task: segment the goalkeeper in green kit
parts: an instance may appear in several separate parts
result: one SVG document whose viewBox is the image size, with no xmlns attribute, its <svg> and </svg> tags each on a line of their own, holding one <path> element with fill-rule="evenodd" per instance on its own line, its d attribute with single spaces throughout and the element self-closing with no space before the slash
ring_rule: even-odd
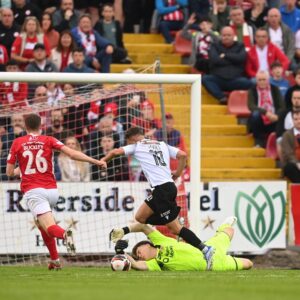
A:
<svg viewBox="0 0 300 300">
<path fill-rule="evenodd" d="M 126 254 L 131 263 L 133 269 L 144 271 L 203 271 L 207 270 L 207 263 L 201 251 L 191 245 L 165 236 L 151 226 L 135 222 L 122 229 L 113 229 L 111 233 L 111 238 L 116 244 L 115 249 L 117 254 L 122 254 L 128 245 L 128 241 L 122 240 L 125 232 L 142 232 L 147 236 L 148 240 L 142 241 L 136 244 L 132 250 L 132 256 Z M 228 217 L 225 221 L 218 229 L 214 237 L 208 240 L 205 244 L 215 247 L 215 252 L 213 255 L 211 270 L 216 271 L 226 271 L 243 270 L 252 269 L 253 263 L 248 259 L 234 257 L 226 254 L 234 233 L 233 225 L 237 222 L 236 217 Z"/>
</svg>

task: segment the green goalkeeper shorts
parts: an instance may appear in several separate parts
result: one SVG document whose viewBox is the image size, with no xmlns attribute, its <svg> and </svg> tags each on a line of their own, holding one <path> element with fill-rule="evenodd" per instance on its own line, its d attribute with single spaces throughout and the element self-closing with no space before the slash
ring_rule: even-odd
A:
<svg viewBox="0 0 300 300">
<path fill-rule="evenodd" d="M 212 269 L 214 271 L 227 271 L 242 270 L 243 268 L 242 261 L 238 258 L 233 257 L 229 255 L 227 255 L 227 251 L 230 245 L 230 239 L 228 235 L 224 232 L 220 231 L 221 232 L 217 232 L 215 236 L 208 240 L 205 244 L 211 246 L 215 247 L 215 252 L 213 256 L 213 260 Z"/>
</svg>

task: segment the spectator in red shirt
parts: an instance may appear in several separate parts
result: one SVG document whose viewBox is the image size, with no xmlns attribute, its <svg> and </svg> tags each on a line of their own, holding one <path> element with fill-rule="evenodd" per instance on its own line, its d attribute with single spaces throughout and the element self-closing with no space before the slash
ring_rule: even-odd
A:
<svg viewBox="0 0 300 300">
<path fill-rule="evenodd" d="M 269 34 L 267 29 L 261 28 L 256 31 L 255 37 L 256 45 L 252 46 L 250 50 L 249 50 L 247 54 L 246 65 L 246 72 L 248 76 L 254 79 L 258 71 L 265 71 L 270 72 L 272 63 L 279 61 L 282 65 L 284 70 L 288 69 L 290 63 L 288 58 L 279 48 L 269 41 Z"/>
<path fill-rule="evenodd" d="M 21 33 L 15 40 L 12 46 L 11 53 L 11 58 L 15 60 L 21 64 L 20 67 L 23 71 L 27 65 L 34 60 L 33 57 L 33 51 L 35 44 L 40 43 L 44 44 L 47 56 L 48 58 L 51 54 L 51 50 L 49 42 L 46 36 L 42 32 L 40 27 L 39 22 L 36 17 L 27 17 L 24 23 L 22 28 Z"/>
<path fill-rule="evenodd" d="M 160 125 L 160 121 L 156 118 L 154 116 L 154 107 L 153 103 L 148 100 L 145 100 L 140 104 L 140 108 L 141 116 L 136 118 L 132 119 L 131 124 L 134 127 L 140 127 L 144 132 L 145 136 L 152 138 L 156 130 L 157 129 L 161 127 Z"/>
<path fill-rule="evenodd" d="M 0 85 L 0 100 L 3 106 L 8 106 L 6 107 L 12 108 L 28 106 L 27 98 L 28 94 L 28 85 L 27 83 L 17 82 L 1 82 Z M 5 68 L 6 72 L 19 72 L 20 70 L 18 65 L 16 61 L 12 60 L 11 60 L 7 63 Z"/>
</svg>

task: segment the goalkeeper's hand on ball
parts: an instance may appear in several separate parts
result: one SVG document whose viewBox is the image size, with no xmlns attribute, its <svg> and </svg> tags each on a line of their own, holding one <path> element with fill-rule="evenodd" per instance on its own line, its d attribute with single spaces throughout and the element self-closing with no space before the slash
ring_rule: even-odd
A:
<svg viewBox="0 0 300 300">
<path fill-rule="evenodd" d="M 116 242 L 115 249 L 116 254 L 122 254 L 126 253 L 124 251 L 128 246 L 128 240 L 119 240 Z"/>
<path fill-rule="evenodd" d="M 115 243 L 123 238 L 125 233 L 124 234 L 124 230 L 122 228 L 118 228 L 116 229 L 112 229 L 109 236 L 110 241 L 114 242 Z"/>
</svg>

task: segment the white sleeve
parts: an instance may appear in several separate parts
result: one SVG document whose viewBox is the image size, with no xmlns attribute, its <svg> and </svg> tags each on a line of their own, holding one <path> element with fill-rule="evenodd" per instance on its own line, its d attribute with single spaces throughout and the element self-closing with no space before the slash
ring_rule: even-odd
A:
<svg viewBox="0 0 300 300">
<path fill-rule="evenodd" d="M 295 47 L 296 49 L 300 49 L 300 31 L 299 29 L 295 35 Z"/>
<path fill-rule="evenodd" d="M 179 150 L 178 148 L 171 146 L 167 144 L 167 146 L 169 151 L 170 157 L 175 159 Z"/>
<path fill-rule="evenodd" d="M 136 144 L 133 144 L 125 146 L 122 147 L 124 151 L 126 156 L 131 155 L 133 155 L 135 151 L 136 147 Z"/>
</svg>

